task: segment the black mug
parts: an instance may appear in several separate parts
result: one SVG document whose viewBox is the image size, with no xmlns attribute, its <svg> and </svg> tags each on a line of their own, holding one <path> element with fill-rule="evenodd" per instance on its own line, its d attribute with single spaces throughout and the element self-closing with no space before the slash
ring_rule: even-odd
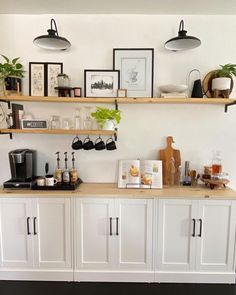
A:
<svg viewBox="0 0 236 295">
<path fill-rule="evenodd" d="M 111 137 L 107 139 L 106 144 L 106 149 L 109 150 L 113 150 L 117 149 L 115 142 L 112 138 L 113 137 Z"/>
<path fill-rule="evenodd" d="M 91 140 L 89 136 L 88 136 L 84 139 L 83 144 L 83 149 L 86 150 L 90 150 L 94 148 L 94 144 L 92 140 Z"/>
<path fill-rule="evenodd" d="M 104 142 L 100 136 L 95 140 L 95 150 L 104 150 L 106 147 Z"/>
<path fill-rule="evenodd" d="M 77 136 L 73 139 L 72 144 L 72 149 L 74 150 L 78 150 L 83 148 L 83 144 L 81 140 L 80 140 L 78 136 Z"/>
</svg>

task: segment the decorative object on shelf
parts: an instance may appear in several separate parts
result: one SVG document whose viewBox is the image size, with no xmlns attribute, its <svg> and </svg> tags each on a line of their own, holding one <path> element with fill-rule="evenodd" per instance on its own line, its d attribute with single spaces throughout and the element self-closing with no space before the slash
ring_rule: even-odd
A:
<svg viewBox="0 0 236 295">
<path fill-rule="evenodd" d="M 120 86 L 120 71 L 118 70 L 84 70 L 84 96 L 87 97 L 116 97 L 117 93 L 117 90 Z"/>
<path fill-rule="evenodd" d="M 56 88 L 54 89 L 58 91 L 58 96 L 61 97 L 71 97 L 71 90 L 74 88 L 70 87 L 54 87 Z"/>
<path fill-rule="evenodd" d="M 22 119 L 21 122 L 22 129 L 48 129 L 48 125 L 47 120 L 39 119 Z"/>
<path fill-rule="evenodd" d="M 7 57 L 4 55 L 0 55 L 3 57 L 4 61 L 3 63 L 0 63 L 0 95 L 6 95 L 15 94 L 20 95 L 21 93 L 21 78 L 25 77 L 24 76 L 24 73 L 23 66 L 19 61 L 20 57 L 13 58 L 12 61 Z"/>
<path fill-rule="evenodd" d="M 168 136 L 166 139 L 167 143 L 167 147 L 159 152 L 159 160 L 162 160 L 163 164 L 163 183 L 164 185 L 168 185 L 179 184 L 180 174 L 179 176 L 181 163 L 180 150 L 174 149 L 173 150 L 172 144 L 174 141 L 172 136 Z"/>
<path fill-rule="evenodd" d="M 161 92 L 160 97 L 163 98 L 188 98 L 188 96 L 186 92 L 185 92 L 188 88 L 188 86 L 183 84 L 175 85 L 177 84 L 166 84 L 168 85 L 163 85 L 159 86 L 159 88 Z"/>
<path fill-rule="evenodd" d="M 91 114 L 92 117 L 96 119 L 100 127 L 101 128 L 105 130 L 114 130 L 116 125 L 120 123 L 121 117 L 121 112 L 120 110 L 112 109 L 101 107 L 96 107 L 96 111 L 92 113 Z"/>
<path fill-rule="evenodd" d="M 48 34 L 49 35 L 43 35 L 36 37 L 33 41 L 34 44 L 39 47 L 44 49 L 57 50 L 64 50 L 68 49 L 71 45 L 71 44 L 66 38 L 62 37 L 59 36 L 57 28 L 56 21 L 53 19 L 51 19 L 50 24 L 51 25 L 50 29 L 47 30 Z M 53 27 L 54 24 L 54 29 Z"/>
<path fill-rule="evenodd" d="M 24 107 L 23 109 L 23 105 L 12 103 L 12 110 L 13 124 L 12 128 L 19 129 L 21 128 L 21 124 L 22 114 Z M 21 116 L 21 120 L 20 118 Z"/>
<path fill-rule="evenodd" d="M 73 87 L 74 93 L 74 97 L 81 97 L 82 95 L 82 88 L 80 87 Z"/>
<path fill-rule="evenodd" d="M 30 96 L 58 96 L 58 92 L 55 89 L 58 85 L 57 77 L 59 73 L 62 73 L 63 69 L 63 63 L 45 62 L 46 63 L 40 62 L 30 62 L 29 65 L 29 92 Z"/>
<path fill-rule="evenodd" d="M 153 97 L 153 84 L 154 62 L 154 48 L 113 48 L 113 69 L 120 70 L 121 83 L 120 84 L 122 89 L 127 89 L 128 97 Z"/>
<path fill-rule="evenodd" d="M 186 30 L 184 30 L 184 22 L 185 21 L 181 20 L 179 26 L 178 36 L 173 38 L 172 38 L 166 42 L 165 43 L 165 48 L 172 51 L 178 51 L 192 49 L 200 46 L 201 44 L 201 40 L 196 37 L 192 36 L 188 36 Z"/>
<path fill-rule="evenodd" d="M 214 78 L 212 80 L 212 87 L 213 95 L 214 97 L 218 97 L 229 98 L 229 96 L 231 92 L 231 88 L 233 81 L 233 76 L 235 76 L 236 78 L 236 64 L 227 64 L 223 65 L 220 65 L 221 69 L 215 70 L 214 74 Z"/>
<path fill-rule="evenodd" d="M 203 80 L 202 85 L 203 90 L 204 94 L 205 95 L 209 98 L 217 97 L 220 98 L 229 98 L 229 96 L 233 89 L 234 85 L 233 79 L 232 76 L 228 78 L 231 80 L 230 89 L 226 90 L 221 90 L 213 91 L 212 88 L 212 82 L 215 77 L 215 71 L 209 71 L 211 72 L 207 73 Z"/>
<path fill-rule="evenodd" d="M 118 89 L 117 92 L 117 97 L 123 98 L 127 97 L 127 89 Z"/>
<path fill-rule="evenodd" d="M 202 84 L 201 81 L 200 77 L 201 77 L 200 71 L 198 69 L 194 69 L 190 71 L 188 77 L 188 86 L 190 89 L 189 85 L 190 87 L 190 80 L 191 74 L 195 72 L 198 73 L 198 79 L 195 80 L 193 84 L 191 95 L 192 98 L 203 98 Z"/>
<path fill-rule="evenodd" d="M 57 115 L 53 115 L 51 118 L 50 123 L 50 128 L 53 129 L 60 129 L 61 125 L 60 118 L 61 117 Z"/>
<path fill-rule="evenodd" d="M 57 76 L 57 83 L 58 87 L 70 87 L 70 80 L 68 75 L 64 73 L 59 73 Z"/>
</svg>

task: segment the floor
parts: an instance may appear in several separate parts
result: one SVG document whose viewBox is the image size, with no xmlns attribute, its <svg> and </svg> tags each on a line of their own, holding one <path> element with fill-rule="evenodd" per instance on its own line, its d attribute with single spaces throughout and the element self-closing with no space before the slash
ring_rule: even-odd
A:
<svg viewBox="0 0 236 295">
<path fill-rule="evenodd" d="M 84 294 L 89 295 L 110 295 L 117 294 L 124 295 L 128 294 L 143 295 L 149 295 L 153 294 L 158 295 L 175 295 L 173 294 L 185 295 L 236 295 L 236 285 L 200 284 L 161 284 L 153 283 L 149 284 L 143 283 L 78 283 L 56 282 L 34 282 L 12 281 L 0 281 L 0 295 L 10 295 L 14 294 L 19 295 L 52 295 L 75 295 L 73 294 L 82 295 Z"/>
</svg>

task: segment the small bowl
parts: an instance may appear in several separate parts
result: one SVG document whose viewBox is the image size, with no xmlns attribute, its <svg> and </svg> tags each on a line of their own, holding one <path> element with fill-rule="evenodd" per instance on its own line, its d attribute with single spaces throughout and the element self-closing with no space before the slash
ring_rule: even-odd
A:
<svg viewBox="0 0 236 295">
<path fill-rule="evenodd" d="M 188 88 L 188 86 L 183 84 L 176 85 L 172 84 L 166 84 L 168 85 L 163 85 L 159 86 L 160 91 L 164 93 L 181 92 L 179 93 L 186 91 Z"/>
</svg>

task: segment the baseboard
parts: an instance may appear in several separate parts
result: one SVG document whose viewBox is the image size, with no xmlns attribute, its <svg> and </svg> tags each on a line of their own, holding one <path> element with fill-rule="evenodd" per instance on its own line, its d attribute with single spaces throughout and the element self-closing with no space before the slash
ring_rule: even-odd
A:
<svg viewBox="0 0 236 295">
<path fill-rule="evenodd" d="M 56 270 L 26 270 L 28 269 L 22 270 L 7 270 L 1 269 L 0 274 L 0 280 L 21 280 L 48 281 L 73 281 L 73 270 L 62 270 L 64 271 Z"/>
<path fill-rule="evenodd" d="M 230 273 L 222 273 L 198 272 L 162 272 L 164 271 L 158 272 L 159 271 L 155 272 L 155 282 L 174 283 L 220 283 L 231 284 L 235 284 L 235 281 L 236 277 L 235 273 L 230 272 Z"/>
<path fill-rule="evenodd" d="M 134 271 L 86 271 L 81 270 L 79 271 L 75 271 L 74 274 L 74 279 L 75 281 L 79 281 L 110 282 L 153 282 L 154 280 L 154 272 L 152 271 L 148 272 Z"/>
</svg>

